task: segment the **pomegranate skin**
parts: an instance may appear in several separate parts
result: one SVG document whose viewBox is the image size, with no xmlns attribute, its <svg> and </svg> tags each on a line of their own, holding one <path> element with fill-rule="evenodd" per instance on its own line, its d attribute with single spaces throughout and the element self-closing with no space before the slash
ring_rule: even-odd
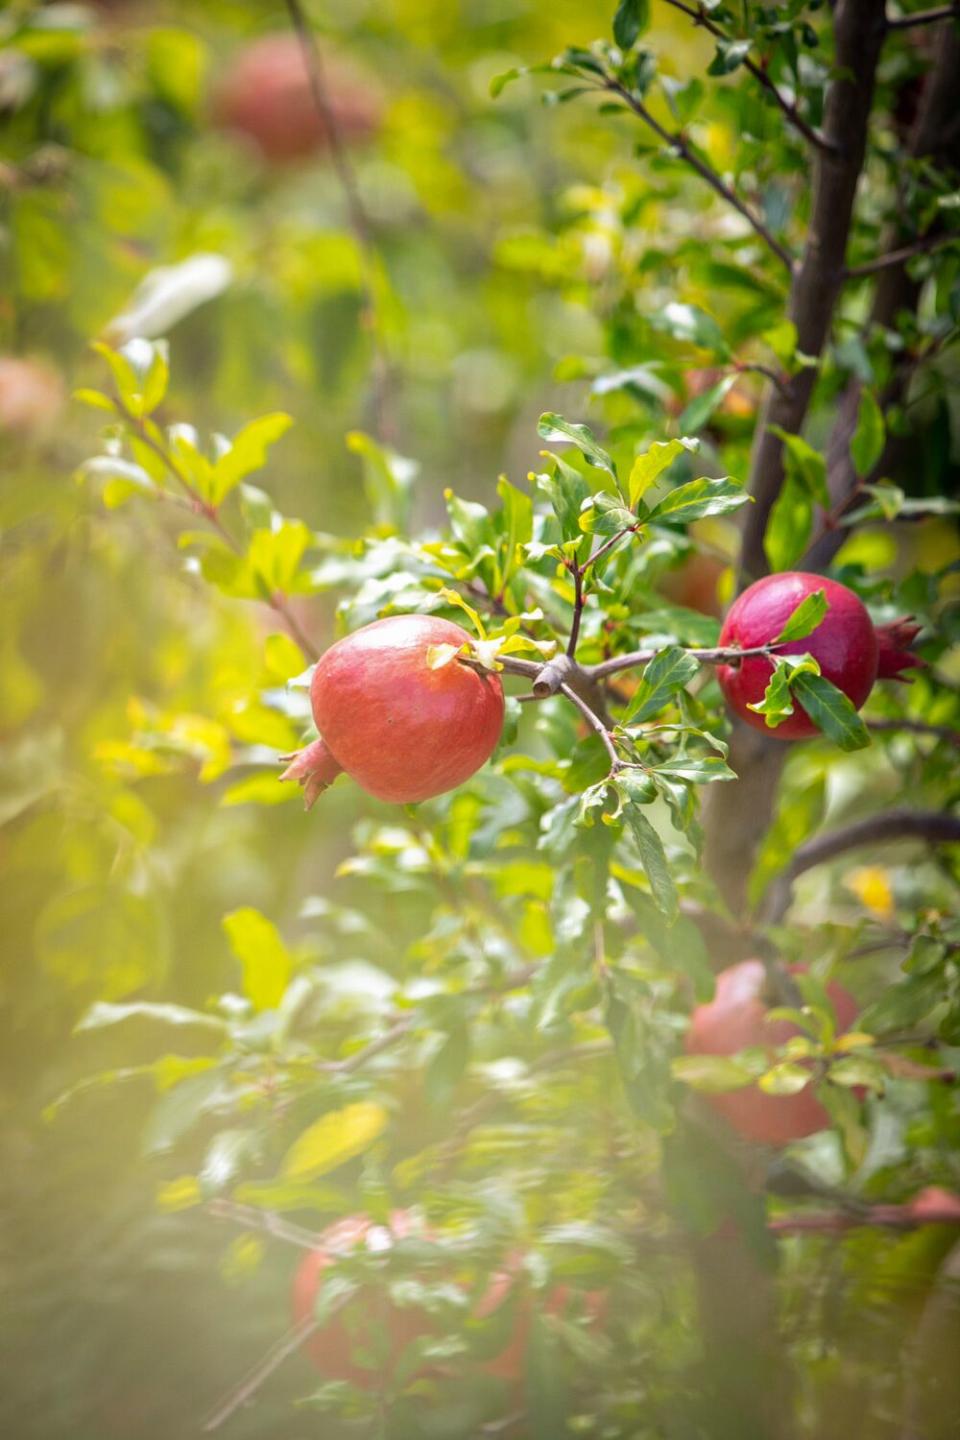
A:
<svg viewBox="0 0 960 1440">
<path fill-rule="evenodd" d="M 822 589 L 830 606 L 823 620 L 806 638 L 785 644 L 779 654 L 811 654 L 818 661 L 823 675 L 846 694 L 857 710 L 863 705 L 878 676 L 878 642 L 870 616 L 859 598 L 846 587 L 826 577 L 805 572 L 786 572 L 762 578 L 742 593 L 729 610 L 721 630 L 719 645 L 751 648 L 769 643 L 781 630 L 799 603 L 816 590 Z M 764 717 L 747 707 L 762 700 L 774 666 L 766 656 L 744 658 L 737 666 L 721 665 L 716 674 L 729 706 L 745 723 L 783 741 L 807 738 L 821 733 L 796 700 L 793 714 L 775 728 L 767 728 Z"/>
<path fill-rule="evenodd" d="M 331 1378 L 348 1381 L 361 1388 L 371 1388 L 379 1382 L 377 1371 L 357 1367 L 350 1358 L 353 1346 L 369 1350 L 385 1324 L 390 1340 L 391 1363 L 416 1339 L 431 1332 L 427 1316 L 423 1312 L 387 1305 L 384 1315 L 376 1295 L 362 1291 L 344 1308 L 352 1313 L 348 1317 L 342 1310 L 336 1313 L 304 1344 L 304 1349 L 319 1370 Z M 414 1222 L 407 1211 L 398 1210 L 391 1213 L 389 1227 L 380 1227 L 366 1215 L 350 1216 L 327 1227 L 322 1233 L 320 1246 L 304 1256 L 294 1276 L 292 1295 L 292 1312 L 295 1325 L 313 1316 L 317 1296 L 322 1286 L 325 1272 L 334 1264 L 340 1253 L 365 1247 L 373 1249 L 380 1243 L 387 1246 L 414 1233 Z"/>
<path fill-rule="evenodd" d="M 243 49 L 227 71 L 214 96 L 214 118 L 221 128 L 243 135 L 253 143 L 267 161 L 283 165 L 331 148 L 326 124 L 318 113 L 299 41 L 294 34 L 279 33 L 262 37 Z M 347 143 L 357 143 L 370 137 L 380 125 L 381 100 L 372 83 L 339 55 L 326 54 L 324 70 L 325 89 L 338 134 Z"/>
<path fill-rule="evenodd" d="M 516 1385 L 523 1381 L 526 1369 L 526 1357 L 535 1307 L 531 1295 L 525 1294 L 519 1301 L 512 1333 L 503 1350 L 483 1364 L 484 1371 L 500 1380 Z M 510 1297 L 517 1282 L 514 1274 L 518 1257 L 511 1266 L 494 1274 L 474 1313 L 479 1320 L 492 1316 Z M 563 1318 L 572 1307 L 575 1292 L 562 1282 L 550 1289 L 543 1302 L 544 1314 Z M 592 1324 L 602 1324 L 607 1315 L 608 1297 L 605 1291 L 589 1291 L 582 1295 L 583 1309 Z"/>
<path fill-rule="evenodd" d="M 429 667 L 426 654 L 431 646 L 469 644 L 470 636 L 456 624 L 431 616 L 414 614 L 386 618 L 370 624 L 333 645 L 318 661 L 310 689 L 316 725 L 335 761 L 369 794 L 392 803 L 416 803 L 457 787 L 478 770 L 491 756 L 502 730 L 505 703 L 498 675 L 482 673 L 455 660 L 435 670 Z"/>
<path fill-rule="evenodd" d="M 747 1048 L 762 1047 L 772 1051 L 801 1030 L 787 1020 L 765 1021 L 769 1006 L 764 997 L 767 971 L 759 959 L 748 959 L 724 970 L 717 977 L 714 999 L 694 1010 L 686 1039 L 687 1054 L 734 1055 Z M 810 1086 L 793 1095 L 768 1095 L 753 1084 L 738 1090 L 704 1095 L 704 1099 L 739 1133 L 752 1141 L 774 1146 L 782 1146 L 828 1127 L 832 1122 Z M 840 1032 L 851 1028 L 857 1013 L 857 1004 L 847 990 L 831 981 L 826 990 L 835 1010 Z M 799 973 L 804 967 L 794 966 L 791 973 Z"/>
</svg>

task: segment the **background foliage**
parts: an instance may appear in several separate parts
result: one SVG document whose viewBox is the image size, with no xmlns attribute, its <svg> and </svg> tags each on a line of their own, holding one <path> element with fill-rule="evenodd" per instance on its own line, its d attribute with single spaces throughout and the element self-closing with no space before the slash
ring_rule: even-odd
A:
<svg viewBox="0 0 960 1440">
<path fill-rule="evenodd" d="M 709 4 L 720 41 L 679 6 L 400 1 L 310 6 L 320 34 L 370 74 L 384 118 L 377 139 L 352 157 L 375 242 L 372 262 L 350 224 L 337 174 L 328 162 L 275 169 L 213 124 L 210 98 L 246 39 L 287 24 L 283 6 L 210 3 L 10 4 L 0 14 L 0 350 L 43 359 L 55 371 L 42 424 L 4 435 L 0 482 L 3 1368 L 5 1430 L 28 1437 L 148 1437 L 198 1430 L 208 1411 L 289 1324 L 289 1282 L 298 1254 L 281 1240 L 225 1221 L 210 1202 L 321 1229 L 332 1217 L 420 1205 L 456 1241 L 459 1292 L 435 1252 L 412 1250 L 400 1275 L 475 1362 L 497 1344 L 496 1327 L 471 1324 L 462 1296 L 520 1248 L 535 1294 L 561 1280 L 610 1291 L 602 1328 L 571 1317 L 537 1320 L 519 1433 L 618 1436 L 744 1435 L 771 1418 L 739 1413 L 782 1363 L 731 1315 L 710 1317 L 710 1237 L 732 1216 L 776 1305 L 792 1381 L 775 1398 L 776 1428 L 818 1437 L 952 1434 L 956 1410 L 938 1349 L 957 1332 L 929 1309 L 956 1234 L 927 1229 L 794 1236 L 776 1242 L 767 1225 L 821 1188 L 831 1203 L 899 1203 L 929 1184 L 960 1188 L 956 1088 L 922 1072 L 952 1072 L 959 1042 L 957 847 L 902 844 L 843 855 L 800 878 L 790 910 L 770 908 L 797 847 L 821 832 L 903 806 L 955 811 L 958 649 L 956 246 L 917 244 L 890 313 L 879 313 L 886 272 L 849 277 L 819 353 L 787 317 L 790 273 L 776 247 L 800 255 L 812 211 L 809 146 L 742 62 L 757 55 L 820 124 L 832 74 L 831 13 L 799 2 L 742 16 Z M 922 619 L 926 667 L 909 690 L 874 692 L 872 746 L 845 754 L 824 740 L 781 751 L 755 861 L 710 875 L 699 859 L 693 782 L 717 778 L 729 733 L 708 672 L 666 719 L 691 732 L 643 736 L 660 790 L 627 799 L 627 836 L 596 819 L 608 767 L 603 746 L 562 699 L 513 708 L 495 763 L 455 795 L 401 812 L 340 783 L 305 817 L 275 758 L 308 734 L 308 706 L 296 682 L 316 648 L 387 610 L 442 608 L 448 586 L 482 610 L 491 596 L 538 639 L 565 638 L 573 588 L 550 548 L 566 539 L 582 558 L 626 523 L 604 468 L 558 446 L 557 421 L 587 421 L 613 459 L 633 505 L 634 460 L 665 439 L 698 436 L 642 497 L 650 508 L 700 476 L 749 478 L 764 396 L 816 379 L 808 415 L 782 424 L 786 477 L 761 540 L 772 568 L 790 568 L 821 541 L 877 619 Z M 676 1063 L 688 1012 L 716 968 L 760 948 L 841 977 L 864 1007 L 870 1048 L 824 1087 L 836 1125 L 783 1157 L 729 1152 Z M 919 154 L 912 142 L 935 60 L 957 47 L 941 25 L 891 32 L 882 50 L 856 217 L 845 249 L 850 268 L 897 246 L 949 237 L 958 205 L 956 135 Z M 720 599 L 737 587 L 738 515 L 664 515 L 598 565 L 583 628 L 584 659 L 644 646 L 711 646 L 717 616 L 683 606 L 690 554 L 712 556 Z M 463 1434 L 519 1408 L 476 1362 L 469 1381 L 386 1399 L 318 1389 L 302 1356 L 275 1375 L 224 1433 Z M 145 381 L 89 346 L 164 336 L 169 350 L 133 347 L 164 420 L 197 427 L 173 452 L 205 499 L 244 537 L 239 560 L 217 543 L 203 516 L 181 513 L 168 470 L 72 391 L 116 394 L 135 412 Z M 774 249 L 693 172 L 686 145 L 747 200 Z M 829 529 L 838 451 L 853 469 L 860 523 Z M 578 91 L 606 76 L 682 144 Z M 205 456 L 211 433 L 235 437 L 218 480 Z M 563 69 L 491 83 L 567 51 Z"/>
</svg>

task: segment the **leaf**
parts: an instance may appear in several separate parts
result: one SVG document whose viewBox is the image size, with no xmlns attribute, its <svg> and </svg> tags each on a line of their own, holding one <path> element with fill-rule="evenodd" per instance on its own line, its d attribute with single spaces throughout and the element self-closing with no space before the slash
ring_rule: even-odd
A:
<svg viewBox="0 0 960 1440">
<path fill-rule="evenodd" d="M 813 632 L 821 622 L 830 607 L 824 590 L 820 589 L 807 595 L 792 613 L 772 644 L 777 645 L 805 638 Z"/>
<path fill-rule="evenodd" d="M 850 453 L 858 476 L 862 479 L 869 475 L 879 461 L 883 451 L 886 437 L 886 427 L 883 412 L 873 391 L 865 388 L 861 391 L 856 428 L 850 442 Z"/>
<path fill-rule="evenodd" d="M 106 332 L 114 343 L 121 344 L 136 337 L 153 337 L 165 335 L 175 324 L 202 304 L 219 295 L 229 286 L 233 278 L 233 267 L 227 259 L 217 254 L 201 253 L 192 256 L 176 265 L 156 268 L 148 274 L 138 287 L 128 307 L 106 326 Z"/>
<path fill-rule="evenodd" d="M 649 0 L 620 0 L 613 22 L 613 35 L 616 42 L 623 50 L 631 50 L 639 36 L 646 28 L 649 22 Z"/>
<path fill-rule="evenodd" d="M 656 904 L 663 914 L 671 921 L 677 917 L 679 905 L 678 898 L 661 839 L 638 805 L 624 788 L 617 786 L 624 800 L 623 815 L 638 849 Z"/>
<path fill-rule="evenodd" d="M 257 1011 L 274 1008 L 280 1003 L 292 972 L 292 959 L 276 927 L 258 911 L 251 907 L 243 907 L 223 917 L 222 924 L 231 948 L 243 967 L 243 989 Z"/>
<path fill-rule="evenodd" d="M 707 70 L 708 74 L 718 76 L 730 74 L 742 64 L 749 54 L 753 42 L 748 39 L 720 39 L 717 43 L 716 53 Z"/>
<path fill-rule="evenodd" d="M 811 720 L 836 744 L 846 752 L 860 749 L 870 744 L 870 736 L 863 721 L 847 696 L 822 675 L 800 670 L 792 679 L 791 688 Z"/>
<path fill-rule="evenodd" d="M 684 409 L 679 417 L 678 424 L 682 430 L 698 430 L 705 425 L 741 377 L 735 372 L 725 376 L 700 394 L 694 396 Z"/>
<path fill-rule="evenodd" d="M 747 704 L 747 708 L 764 716 L 768 728 L 775 728 L 786 719 L 795 713 L 792 688 L 794 675 L 806 671 L 818 675 L 819 667 L 813 656 L 774 656 L 770 658 L 773 668 L 762 701 Z"/>
<path fill-rule="evenodd" d="M 699 441 L 686 437 L 665 442 L 654 442 L 647 451 L 636 458 L 631 469 L 628 486 L 629 505 L 635 509 L 647 490 L 664 470 L 684 451 L 695 453 L 699 448 Z"/>
<path fill-rule="evenodd" d="M 190 1208 L 203 1202 L 204 1197 L 198 1178 L 188 1175 L 184 1175 L 159 1187 L 156 1196 L 156 1205 L 162 1212 L 171 1213 Z"/>
<path fill-rule="evenodd" d="M 696 756 L 684 757 L 675 755 L 668 760 L 656 766 L 654 771 L 656 775 L 700 784 L 737 779 L 736 775 L 721 758 L 714 756 Z"/>
<path fill-rule="evenodd" d="M 373 1101 L 359 1101 L 340 1110 L 327 1113 L 298 1136 L 284 1158 L 280 1173 L 285 1179 L 306 1180 L 325 1174 L 366 1151 L 385 1129 L 389 1118 L 387 1109 Z"/>
<path fill-rule="evenodd" d="M 637 523 L 635 514 L 623 505 L 618 496 L 612 495 L 608 492 L 601 491 L 588 498 L 579 518 L 580 527 L 585 533 L 609 536 L 635 527 Z"/>
<path fill-rule="evenodd" d="M 457 646 L 449 644 L 428 646 L 426 653 L 427 667 L 432 670 L 438 670 L 444 668 L 449 664 L 460 654 L 466 652 L 466 646 Z"/>
<path fill-rule="evenodd" d="M 78 1032 L 109 1027 L 133 1021 L 148 1021 L 164 1026 L 198 1029 L 209 1032 L 211 1039 L 220 1040 L 225 1036 L 227 1026 L 223 1020 L 185 1007 L 173 1004 L 138 1002 L 126 1004 L 115 1004 L 101 1001 L 93 1004 L 74 1028 Z"/>
<path fill-rule="evenodd" d="M 657 655 L 646 665 L 637 688 L 620 723 L 624 725 L 642 723 L 658 713 L 680 689 L 690 682 L 699 671 L 700 665 L 696 659 L 678 647 L 670 647 Z"/>
<path fill-rule="evenodd" d="M 800 435 L 789 433 L 779 426 L 770 424 L 769 431 L 782 440 L 784 448 L 784 462 L 787 473 L 797 479 L 811 497 L 827 510 L 831 506 L 826 477 L 826 458 L 816 450 Z"/>
<path fill-rule="evenodd" d="M 795 476 L 788 474 L 772 509 L 764 537 L 764 550 L 772 570 L 778 572 L 791 569 L 806 551 L 813 531 L 813 503 L 807 487 Z"/>
<path fill-rule="evenodd" d="M 708 1093 L 720 1093 L 742 1088 L 754 1082 L 754 1077 L 751 1071 L 733 1057 L 721 1055 L 701 1054 L 692 1054 L 675 1057 L 671 1063 L 671 1071 L 676 1079 L 696 1090 Z"/>
<path fill-rule="evenodd" d="M 745 493 L 738 482 L 728 477 L 714 479 L 700 478 L 677 487 L 658 503 L 647 518 L 652 523 L 667 521 L 672 524 L 685 524 L 704 517 L 729 513 L 750 502 L 752 497 Z"/>
<path fill-rule="evenodd" d="M 539 417 L 538 432 L 541 438 L 550 441 L 570 441 L 579 449 L 588 463 L 607 472 L 616 480 L 616 469 L 610 456 L 599 444 L 592 432 L 586 425 L 566 421 L 562 416 L 553 412 L 546 412 Z"/>
<path fill-rule="evenodd" d="M 660 311 L 648 318 L 653 329 L 669 334 L 672 338 L 690 343 L 724 357 L 729 354 L 729 347 L 718 323 L 712 316 L 695 305 L 671 301 Z"/>
<path fill-rule="evenodd" d="M 210 499 L 214 505 L 219 505 L 232 489 L 250 474 L 262 468 L 266 464 L 268 448 L 282 437 L 293 423 L 291 415 L 281 412 L 275 412 L 259 418 L 244 426 L 234 438 L 228 450 L 214 463 Z"/>
</svg>

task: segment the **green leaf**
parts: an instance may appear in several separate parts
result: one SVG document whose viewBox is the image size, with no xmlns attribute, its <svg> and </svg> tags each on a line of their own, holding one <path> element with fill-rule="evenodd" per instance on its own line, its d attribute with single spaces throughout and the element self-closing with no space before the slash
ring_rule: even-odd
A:
<svg viewBox="0 0 960 1440">
<path fill-rule="evenodd" d="M 742 1088 L 753 1083 L 754 1077 L 750 1070 L 731 1056 L 703 1054 L 691 1054 L 675 1057 L 671 1063 L 671 1071 L 676 1079 L 696 1090 L 707 1093 L 720 1093 Z"/>
<path fill-rule="evenodd" d="M 243 967 L 243 990 L 258 1011 L 275 1007 L 280 1003 L 292 972 L 292 960 L 277 928 L 258 911 L 250 907 L 245 907 L 227 914 L 223 919 L 222 924 L 231 948 Z"/>
<path fill-rule="evenodd" d="M 632 49 L 639 36 L 646 28 L 649 22 L 649 0 L 620 0 L 613 22 L 613 34 L 616 42 L 624 51 Z"/>
<path fill-rule="evenodd" d="M 637 688 L 620 723 L 624 725 L 642 723 L 658 713 L 676 693 L 692 680 L 700 670 L 700 664 L 696 659 L 678 647 L 671 647 L 657 654 L 646 666 Z"/>
<path fill-rule="evenodd" d="M 698 430 L 705 425 L 741 377 L 735 372 L 726 376 L 692 399 L 679 416 L 678 425 L 682 430 Z"/>
<path fill-rule="evenodd" d="M 800 670 L 791 681 L 793 691 L 811 720 L 836 744 L 845 751 L 853 751 L 869 745 L 870 739 L 866 726 L 847 696 L 822 675 Z"/>
<path fill-rule="evenodd" d="M 364 432 L 352 431 L 346 435 L 347 449 L 361 457 L 365 492 L 375 523 L 403 532 L 407 529 L 413 487 L 419 468 L 416 462 L 383 445 Z"/>
<path fill-rule="evenodd" d="M 633 512 L 625 507 L 619 497 L 602 491 L 591 496 L 584 506 L 579 519 L 580 528 L 586 533 L 608 536 L 633 527 L 638 523 Z"/>
<path fill-rule="evenodd" d="M 554 456 L 555 468 L 553 475 L 539 474 L 534 477 L 538 487 L 549 499 L 560 526 L 563 540 L 580 539 L 583 533 L 580 526 L 580 518 L 584 502 L 590 497 L 591 488 L 586 478 L 559 456 Z"/>
<path fill-rule="evenodd" d="M 629 505 L 635 509 L 647 490 L 667 467 L 684 451 L 695 453 L 699 448 L 699 441 L 685 437 L 664 442 L 654 442 L 645 453 L 637 456 L 631 469 L 628 486 Z"/>
<path fill-rule="evenodd" d="M 653 897 L 659 909 L 671 921 L 677 917 L 679 906 L 677 893 L 670 871 L 662 842 L 657 832 L 626 788 L 618 784 L 617 787 L 624 801 L 623 815 L 638 849 L 643 866 L 650 884 Z"/>
<path fill-rule="evenodd" d="M 600 446 L 592 432 L 586 425 L 569 422 L 557 413 L 548 412 L 541 415 L 538 424 L 538 433 L 542 439 L 550 441 L 570 441 L 579 449 L 588 463 L 607 472 L 616 480 L 616 469 L 610 455 Z"/>
<path fill-rule="evenodd" d="M 850 442 L 850 452 L 858 477 L 863 479 L 875 468 L 883 452 L 886 435 L 886 428 L 883 412 L 875 395 L 871 390 L 862 389 L 860 397 L 856 429 Z"/>
<path fill-rule="evenodd" d="M 93 1004 L 74 1028 L 78 1032 L 142 1021 L 178 1028 L 188 1028 L 207 1032 L 211 1040 L 218 1041 L 224 1037 L 227 1027 L 223 1020 L 182 1006 L 166 1003 L 134 1002 L 127 1004 L 115 1004 L 101 1001 Z"/>
<path fill-rule="evenodd" d="M 793 679 L 798 673 L 808 672 L 819 675 L 819 666 L 812 656 L 771 656 L 772 672 L 761 702 L 748 703 L 748 708 L 764 716 L 768 728 L 775 728 L 786 719 L 795 713 L 792 689 Z"/>
<path fill-rule="evenodd" d="M 830 508 L 830 499 L 826 477 L 826 462 L 824 456 L 816 450 L 800 435 L 789 433 L 779 426 L 771 425 L 768 430 L 783 441 L 785 467 L 788 474 L 798 480 L 812 499 L 825 508 Z"/>
<path fill-rule="evenodd" d="M 701 784 L 737 779 L 736 775 L 719 756 L 674 756 L 655 767 L 654 773 L 659 776 L 683 780 L 693 783 Z"/>
<path fill-rule="evenodd" d="M 812 1077 L 810 1069 L 789 1061 L 783 1061 L 767 1071 L 757 1081 L 758 1086 L 766 1095 L 787 1096 L 797 1094 L 810 1084 Z"/>
<path fill-rule="evenodd" d="M 285 1179 L 300 1180 L 312 1179 L 329 1172 L 366 1151 L 386 1128 L 389 1118 L 387 1110 L 374 1101 L 360 1101 L 336 1111 L 327 1113 L 301 1133 L 285 1155 L 280 1172 Z"/>
<path fill-rule="evenodd" d="M 723 357 L 730 355 L 729 347 L 720 326 L 712 316 L 695 305 L 671 301 L 662 310 L 649 317 L 649 323 L 653 329 L 669 334 L 674 339 L 693 344 Z"/>
<path fill-rule="evenodd" d="M 232 489 L 250 474 L 261 469 L 266 464 L 268 449 L 285 434 L 292 424 L 292 417 L 282 412 L 276 412 L 259 418 L 244 426 L 234 438 L 228 450 L 214 463 L 210 499 L 214 505 L 219 505 Z"/>
<path fill-rule="evenodd" d="M 775 639 L 771 643 L 777 645 L 805 638 L 813 632 L 821 622 L 829 608 L 824 589 L 820 589 L 806 596 L 793 612 Z"/>
<path fill-rule="evenodd" d="M 704 517 L 727 514 L 750 502 L 752 497 L 745 493 L 739 482 L 727 477 L 715 479 L 700 478 L 677 487 L 658 503 L 647 518 L 652 523 L 667 521 L 672 524 L 685 524 Z"/>
<path fill-rule="evenodd" d="M 727 75 L 739 68 L 749 54 L 752 44 L 751 40 L 720 39 L 717 43 L 716 53 L 707 70 L 708 74 L 716 76 Z"/>
<path fill-rule="evenodd" d="M 813 531 L 813 503 L 808 489 L 796 476 L 788 474 L 772 509 L 764 537 L 764 549 L 772 570 L 778 572 L 791 569 L 806 551 Z"/>
</svg>

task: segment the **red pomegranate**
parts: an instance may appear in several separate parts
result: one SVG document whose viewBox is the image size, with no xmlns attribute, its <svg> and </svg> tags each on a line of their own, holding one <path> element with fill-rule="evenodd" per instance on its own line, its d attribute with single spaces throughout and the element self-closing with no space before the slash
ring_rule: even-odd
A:
<svg viewBox="0 0 960 1440">
<path fill-rule="evenodd" d="M 26 439 L 38 437 L 53 427 L 64 404 L 64 384 L 58 372 L 48 365 L 38 360 L 8 356 L 0 358 L 0 431 Z"/>
<path fill-rule="evenodd" d="M 749 959 L 726 969 L 717 976 L 714 999 L 694 1009 L 686 1039 L 686 1049 L 689 1054 L 734 1055 L 747 1048 L 762 1047 L 771 1053 L 800 1030 L 787 1020 L 766 1020 L 770 1002 L 765 998 L 766 970 L 760 959 Z M 828 1127 L 831 1121 L 809 1085 L 794 1095 L 770 1096 L 753 1084 L 737 1090 L 706 1095 L 704 1099 L 742 1135 L 756 1142 L 780 1146 Z M 852 995 L 833 981 L 826 986 L 841 1032 L 850 1028 L 858 1009 Z M 790 972 L 801 973 L 804 967 L 795 965 Z"/>
<path fill-rule="evenodd" d="M 785 655 L 809 653 L 818 661 L 822 674 L 847 695 L 857 710 L 864 704 L 878 676 L 899 679 L 901 670 L 920 664 L 907 648 L 920 629 L 904 619 L 876 630 L 862 601 L 850 589 L 824 576 L 803 572 L 785 572 L 761 578 L 742 593 L 730 608 L 720 633 L 719 645 L 749 649 L 773 642 L 799 604 L 818 589 L 824 591 L 829 607 L 823 620 L 808 636 L 784 645 L 778 652 Z M 762 716 L 747 707 L 761 701 L 774 666 L 766 656 L 755 656 L 718 668 L 718 680 L 730 707 L 745 723 L 783 740 L 806 738 L 821 733 L 797 701 L 794 714 L 771 730 Z"/>
<path fill-rule="evenodd" d="M 214 118 L 222 128 L 243 135 L 256 146 L 267 161 L 283 164 L 330 148 L 328 129 L 316 106 L 301 46 L 292 32 L 264 36 L 244 48 L 227 71 L 214 97 Z M 381 120 L 382 100 L 373 82 L 340 56 L 328 52 L 323 59 L 323 76 L 326 98 L 339 136 L 346 143 L 355 144 L 374 134 Z"/>
<path fill-rule="evenodd" d="M 390 1364 L 394 1363 L 406 1347 L 419 1338 L 436 1332 L 436 1323 L 422 1311 L 378 1304 L 375 1296 L 361 1291 L 309 1338 L 304 1348 L 319 1369 L 332 1378 L 347 1380 L 361 1387 L 372 1385 L 378 1378 L 373 1371 L 358 1368 L 352 1361 L 353 1346 L 370 1350 L 372 1338 L 386 1330 L 390 1341 Z M 430 1230 L 418 1224 L 408 1210 L 392 1211 L 388 1227 L 378 1226 L 367 1216 L 357 1215 L 331 1225 L 322 1234 L 320 1247 L 303 1257 L 294 1277 L 292 1303 L 294 1323 L 299 1323 L 312 1316 L 325 1272 L 341 1254 L 364 1246 L 372 1251 L 388 1249 L 395 1241 L 414 1234 L 430 1238 Z M 519 1297 L 511 1334 L 503 1349 L 481 1366 L 489 1375 L 514 1384 L 523 1380 L 526 1354 L 535 1301 L 527 1292 Z M 518 1283 L 519 1256 L 512 1257 L 503 1270 L 495 1273 L 473 1314 L 479 1319 L 490 1318 L 511 1298 Z M 573 1293 L 566 1285 L 557 1285 L 547 1296 L 544 1308 L 548 1314 L 561 1315 L 572 1309 Z M 606 1295 L 602 1292 L 588 1292 L 582 1301 L 591 1320 L 601 1321 L 606 1313 Z"/>
<path fill-rule="evenodd" d="M 281 778 L 297 779 L 305 788 L 308 808 L 342 769 L 373 797 L 396 803 L 416 803 L 457 787 L 478 770 L 491 755 L 501 734 L 504 711 L 503 689 L 497 674 L 480 672 L 456 659 L 435 669 L 427 662 L 430 647 L 469 645 L 471 637 L 456 624 L 432 616 L 413 614 L 378 620 L 334 644 L 317 663 L 311 685 L 313 715 L 322 739 L 297 754 Z"/>
<path fill-rule="evenodd" d="M 921 1223 L 935 1223 L 960 1224 L 960 1196 L 938 1186 L 931 1186 L 920 1191 L 909 1203 L 907 1207 L 912 1218 Z"/>
</svg>

